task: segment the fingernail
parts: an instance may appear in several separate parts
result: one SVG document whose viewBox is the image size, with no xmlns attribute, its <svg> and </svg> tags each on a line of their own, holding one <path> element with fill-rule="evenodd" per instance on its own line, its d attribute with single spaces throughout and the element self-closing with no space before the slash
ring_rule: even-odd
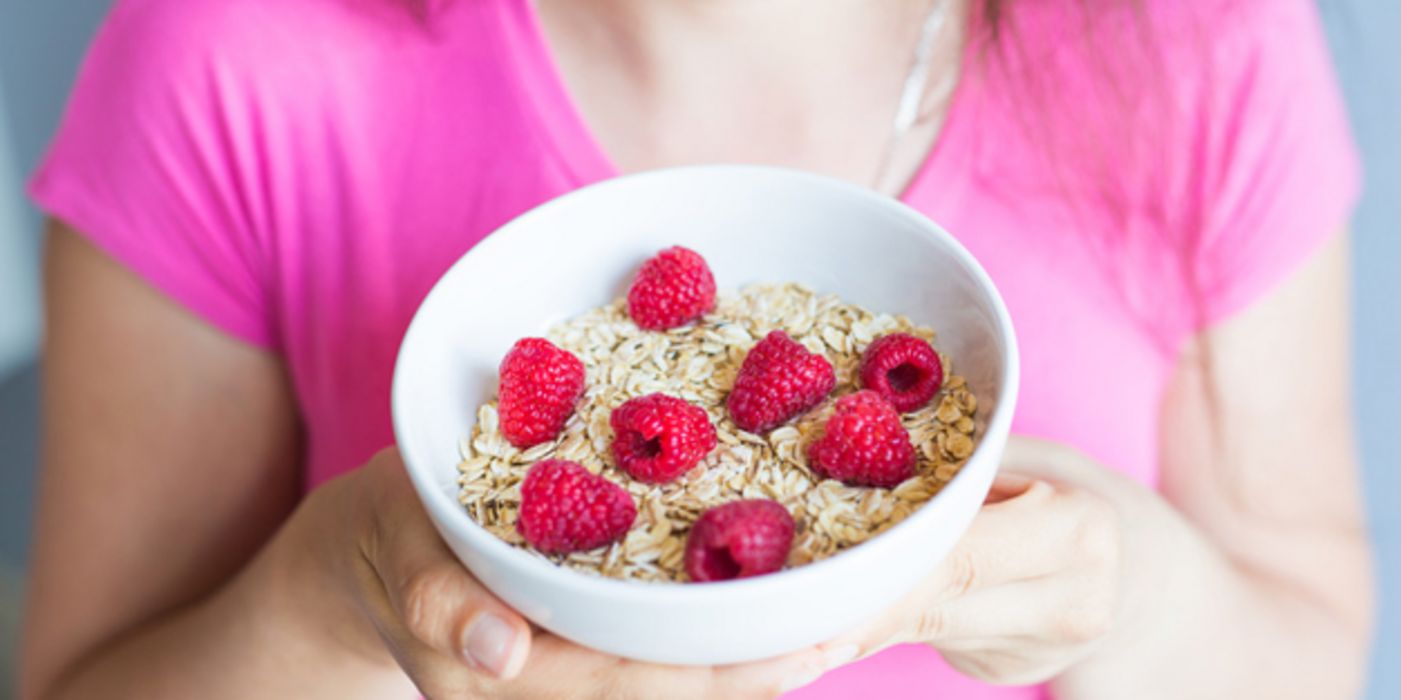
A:
<svg viewBox="0 0 1401 700">
<path fill-rule="evenodd" d="M 826 650 L 823 655 L 825 668 L 829 670 L 845 665 L 853 660 L 858 656 L 860 649 L 858 645 L 854 644 L 845 644 Z"/>
<path fill-rule="evenodd" d="M 1017 474 L 1004 472 L 998 474 L 995 478 L 994 483 L 1005 488 L 1024 488 L 1032 483 L 1034 479 L 1028 476 Z"/>
<path fill-rule="evenodd" d="M 506 621 L 493 613 L 482 613 L 471 623 L 466 633 L 463 648 L 469 661 L 479 667 L 497 676 L 501 676 L 510 660 L 516 634 L 514 628 Z"/>
</svg>

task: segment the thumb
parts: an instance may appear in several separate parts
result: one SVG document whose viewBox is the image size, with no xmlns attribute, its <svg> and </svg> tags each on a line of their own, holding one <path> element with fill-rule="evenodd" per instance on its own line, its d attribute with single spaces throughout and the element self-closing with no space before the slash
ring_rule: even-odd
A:
<svg viewBox="0 0 1401 700">
<path fill-rule="evenodd" d="M 520 615 L 485 589 L 455 557 L 431 523 L 407 480 L 396 452 L 389 451 L 380 456 L 396 474 L 385 474 L 388 490 L 397 494 L 381 501 L 376 520 L 376 545 L 368 557 L 384 586 L 387 600 L 409 634 L 432 649 L 499 678 L 511 678 L 518 675 L 526 660 L 531 644 L 531 627 Z"/>
</svg>

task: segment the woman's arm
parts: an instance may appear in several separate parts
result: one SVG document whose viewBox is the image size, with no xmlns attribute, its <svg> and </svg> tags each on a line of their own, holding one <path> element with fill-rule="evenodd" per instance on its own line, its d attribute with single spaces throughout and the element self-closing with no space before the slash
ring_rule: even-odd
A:
<svg viewBox="0 0 1401 700">
<path fill-rule="evenodd" d="M 777 659 L 723 668 L 668 668 L 618 659 L 530 629 L 525 621 L 477 583 L 436 535 L 393 449 L 318 488 L 300 503 L 297 420 L 284 371 L 275 357 L 225 337 L 164 298 L 66 228 L 54 226 L 50 237 L 47 276 L 49 336 L 45 350 L 45 452 L 24 647 L 21 697 L 26 700 L 292 697 L 349 699 L 413 697 L 415 689 L 433 700 L 461 698 L 769 697 L 848 660 L 841 648 L 810 649 Z"/>
<path fill-rule="evenodd" d="M 1191 354 L 1182 361 L 1163 409 L 1163 495 L 1155 492 L 1062 445 L 1014 437 L 987 505 L 954 551 L 925 582 L 881 619 L 852 635 L 868 653 L 894 642 L 929 643 L 960 671 L 991 682 L 1024 684 L 1049 680 L 1059 700 L 1267 698 L 1310 700 L 1353 697 L 1362 684 L 1372 611 L 1370 556 L 1358 490 L 1358 467 L 1352 451 L 1347 372 L 1348 331 L 1346 238 L 1341 236 L 1270 297 L 1202 336 L 1196 349 L 1209 348 L 1209 362 Z"/>
<path fill-rule="evenodd" d="M 1057 681 L 1058 697 L 1077 700 L 1120 697 L 1269 698 L 1343 698 L 1357 696 L 1363 683 L 1374 608 L 1370 554 L 1352 434 L 1349 363 L 1350 341 L 1348 238 L 1341 235 L 1282 286 L 1252 308 L 1202 335 L 1183 357 L 1164 402 L 1162 418 L 1162 497 L 1176 509 L 1144 508 L 1149 528 L 1178 534 L 1168 552 L 1182 552 L 1185 571 L 1168 572 L 1175 559 L 1165 553 L 1156 564 L 1164 578 L 1125 591 L 1125 618 L 1102 650 Z M 1127 496 L 1124 505 L 1151 499 L 1151 495 Z"/>
<path fill-rule="evenodd" d="M 156 292 L 69 230 L 55 224 L 48 239 L 46 276 L 47 330 L 43 359 L 43 460 L 23 650 L 22 698 L 155 697 L 159 692 L 181 697 L 249 696 L 255 689 L 296 691 L 298 683 L 333 687 L 372 686 L 394 667 L 347 664 L 343 647 L 281 644 L 296 639 L 326 637 L 294 603 L 298 581 L 277 582 L 283 571 L 230 583 L 291 513 L 299 495 L 299 428 L 289 383 L 279 359 L 221 334 Z M 274 593 L 251 601 L 247 595 L 258 589 Z M 387 683 L 405 687 L 397 673 Z"/>
</svg>

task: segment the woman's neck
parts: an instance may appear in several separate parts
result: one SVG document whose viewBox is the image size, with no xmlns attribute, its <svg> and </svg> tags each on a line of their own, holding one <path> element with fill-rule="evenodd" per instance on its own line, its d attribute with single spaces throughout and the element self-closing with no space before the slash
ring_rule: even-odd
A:
<svg viewBox="0 0 1401 700">
<path fill-rule="evenodd" d="M 950 3 L 948 29 L 940 39 L 933 75 L 942 77 L 958 63 L 960 0 L 538 0 L 541 14 L 567 84 L 599 141 L 621 169 L 630 170 L 697 162 L 732 161 L 769 163 L 813 170 L 871 185 L 891 136 L 891 125 L 920 30 L 934 2 Z M 929 133 L 922 146 L 916 142 L 920 157 L 934 138 Z M 903 159 L 917 166 L 922 157 Z"/>
<path fill-rule="evenodd" d="M 750 71 L 782 78 L 784 83 L 830 84 L 822 76 L 839 68 L 868 63 L 888 68 L 892 56 L 907 57 L 931 4 L 948 0 L 665 0 L 565 0 L 579 12 L 592 14 L 621 50 L 639 59 L 639 68 L 684 61 L 689 56 L 724 61 L 715 68 L 741 63 Z"/>
</svg>

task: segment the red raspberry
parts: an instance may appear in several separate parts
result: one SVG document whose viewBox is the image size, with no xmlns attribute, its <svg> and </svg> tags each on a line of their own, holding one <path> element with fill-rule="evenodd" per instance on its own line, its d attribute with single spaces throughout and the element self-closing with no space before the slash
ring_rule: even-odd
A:
<svg viewBox="0 0 1401 700">
<path fill-rule="evenodd" d="M 693 525 L 686 544 L 685 567 L 692 580 L 698 582 L 718 581 L 766 574 L 781 569 L 787 560 L 795 529 L 794 521 L 787 510 L 777 502 L 765 498 L 730 502 L 706 511 Z"/>
<path fill-rule="evenodd" d="M 670 481 L 698 464 L 717 444 L 716 432 L 704 410 L 676 397 L 656 393 L 629 400 L 611 412 L 609 420 L 614 433 L 612 451 L 619 468 L 637 480 L 650 483 Z"/>
<path fill-rule="evenodd" d="M 835 385 L 835 376 L 832 366 L 824 357 L 810 352 L 782 331 L 772 331 L 752 348 L 744 360 L 727 401 L 729 412 L 734 421 L 741 429 L 755 433 L 764 432 L 780 425 L 822 401 Z"/>
<path fill-rule="evenodd" d="M 914 475 L 915 452 L 908 433 L 902 424 L 896 410 L 875 391 L 864 390 L 837 399 L 834 412 L 825 425 L 822 436 L 810 445 L 808 453 L 810 468 L 823 477 L 836 479 L 853 486 L 893 487 Z"/>
<path fill-rule="evenodd" d="M 539 551 L 551 554 L 562 554 L 593 549 L 623 539 L 636 517 L 636 507 L 631 497 L 624 488 L 590 472 L 576 463 L 562 460 L 546 460 L 531 467 L 521 486 L 521 501 L 517 529 L 527 542 Z"/>
<path fill-rule="evenodd" d="M 525 338 L 516 342 L 500 364 L 499 416 L 502 434 L 514 446 L 523 449 L 552 440 L 562 431 L 584 389 L 585 371 L 583 364 L 577 357 L 541 338 Z"/>
<path fill-rule="evenodd" d="M 943 370 L 939 356 L 928 342 L 910 334 L 899 333 L 884 336 L 874 341 L 863 354 L 860 367 L 860 377 L 863 388 L 876 391 L 901 413 L 913 411 L 928 403 L 938 391 L 943 381 Z"/>
<path fill-rule="evenodd" d="M 642 264 L 627 294 L 628 314 L 639 327 L 650 330 L 662 330 L 683 325 L 692 321 L 713 308 L 716 294 L 716 284 L 706 261 L 697 252 L 679 246 L 665 249 Z"/>
</svg>

